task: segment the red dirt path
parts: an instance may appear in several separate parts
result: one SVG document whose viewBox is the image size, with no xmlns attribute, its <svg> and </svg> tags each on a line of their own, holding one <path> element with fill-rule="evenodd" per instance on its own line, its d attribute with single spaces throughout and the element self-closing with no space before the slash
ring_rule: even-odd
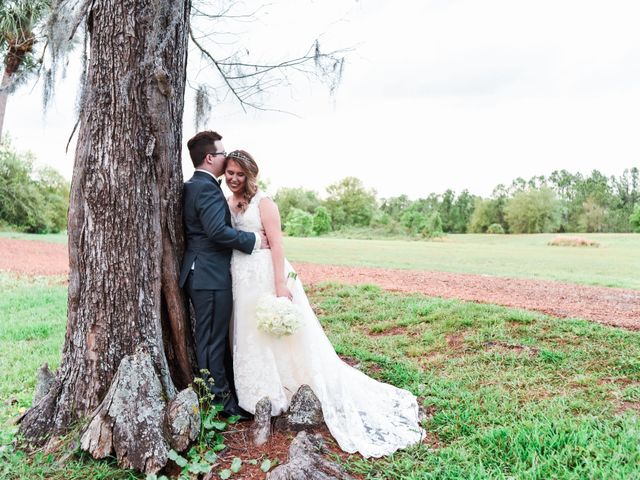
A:
<svg viewBox="0 0 640 480">
<path fill-rule="evenodd" d="M 600 287 L 539 280 L 517 279 L 483 275 L 389 269 L 335 266 L 297 263 L 293 265 L 297 270 L 303 283 L 310 284 L 326 281 L 333 281 L 352 284 L 375 284 L 387 290 L 406 292 L 416 292 L 431 296 L 438 296 L 482 303 L 489 303 L 536 311 L 563 318 L 572 317 L 582 318 L 609 325 L 640 331 L 640 290 Z M 67 245 L 28 240 L 0 239 L 0 269 L 28 275 L 66 275 L 68 271 Z"/>
</svg>

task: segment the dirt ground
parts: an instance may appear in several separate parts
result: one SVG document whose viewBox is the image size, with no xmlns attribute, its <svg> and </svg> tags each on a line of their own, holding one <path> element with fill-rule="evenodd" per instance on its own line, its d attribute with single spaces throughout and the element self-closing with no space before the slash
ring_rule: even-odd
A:
<svg viewBox="0 0 640 480">
<path fill-rule="evenodd" d="M 306 284 L 329 281 L 353 284 L 375 284 L 390 291 L 416 292 L 431 296 L 438 296 L 482 303 L 489 303 L 536 311 L 562 318 L 576 317 L 633 330 L 640 330 L 640 290 L 588 286 L 550 281 L 508 278 L 483 275 L 373 268 L 352 267 L 293 263 L 302 281 Z M 28 275 L 66 275 L 68 271 L 67 245 L 52 243 L 10 239 L 0 239 L 0 269 Z"/>
</svg>

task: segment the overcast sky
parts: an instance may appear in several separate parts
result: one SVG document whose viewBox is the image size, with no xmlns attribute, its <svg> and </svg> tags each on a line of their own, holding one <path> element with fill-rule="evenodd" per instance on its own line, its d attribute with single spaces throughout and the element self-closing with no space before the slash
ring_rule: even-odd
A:
<svg viewBox="0 0 640 480">
<path fill-rule="evenodd" d="M 640 163 L 640 4 L 637 0 L 406 0 L 395 2 L 380 0 L 274 0 L 254 23 L 236 26 L 239 38 L 252 52 L 269 60 L 298 55 L 319 36 L 324 50 L 353 47 L 347 58 L 342 84 L 332 97 L 325 86 L 305 80 L 297 82 L 294 89 L 275 92 L 264 100 L 271 107 L 292 112 L 298 116 L 272 112 L 243 112 L 231 98 L 214 109 L 207 127 L 221 132 L 226 149 L 243 148 L 252 153 L 260 165 L 262 177 L 270 182 L 271 194 L 280 186 L 300 186 L 324 193 L 324 187 L 348 175 L 358 176 L 381 197 L 406 194 L 415 199 L 450 188 L 487 196 L 496 184 L 562 169 L 589 173 L 593 168 L 614 176 Z M 40 89 L 26 86 L 10 97 L 4 126 L 20 149 L 31 149 L 41 163 L 52 164 L 70 179 L 73 161 L 73 148 L 65 155 L 65 145 L 73 126 L 77 79 L 73 62 L 45 118 L 42 114 Z M 191 95 L 188 91 L 184 128 L 184 142 L 195 133 Z M 184 150 L 184 175 L 189 177 L 193 169 Z M 200 66 L 196 53 L 190 53 L 193 72 Z"/>
</svg>

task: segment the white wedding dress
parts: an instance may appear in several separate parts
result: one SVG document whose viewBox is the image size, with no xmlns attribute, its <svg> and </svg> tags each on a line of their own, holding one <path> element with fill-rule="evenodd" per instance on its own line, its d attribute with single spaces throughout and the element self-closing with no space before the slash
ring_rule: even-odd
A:
<svg viewBox="0 0 640 480">
<path fill-rule="evenodd" d="M 424 433 L 419 424 L 417 399 L 410 392 L 377 381 L 343 362 L 333 349 L 310 305 L 299 278 L 292 289 L 293 302 L 302 308 L 305 316 L 302 326 L 293 335 L 277 338 L 256 328 L 255 304 L 258 298 L 264 292 L 275 293 L 274 275 L 270 250 L 262 249 L 250 255 L 234 250 L 231 263 L 234 302 L 232 328 L 232 344 L 235 386 L 240 406 L 251 413 L 255 412 L 256 403 L 266 395 L 272 402 L 272 415 L 279 415 L 288 408 L 291 397 L 302 384 L 309 385 L 321 402 L 325 422 L 341 449 L 350 453 L 358 452 L 367 457 L 380 457 L 421 441 Z M 258 191 L 243 214 L 231 214 L 234 227 L 240 230 L 258 232 L 262 227 L 258 205 L 264 194 Z M 285 275 L 293 270 L 289 262 L 285 260 Z"/>
</svg>

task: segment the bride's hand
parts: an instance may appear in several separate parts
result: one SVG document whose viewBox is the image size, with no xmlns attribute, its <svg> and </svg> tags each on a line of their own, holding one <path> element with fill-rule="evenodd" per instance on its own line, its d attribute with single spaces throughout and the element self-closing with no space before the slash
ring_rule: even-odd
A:
<svg viewBox="0 0 640 480">
<path fill-rule="evenodd" d="M 292 301 L 293 297 L 293 296 L 291 292 L 284 282 L 280 283 L 280 282 L 276 284 L 276 296 L 279 297 L 285 297 Z"/>
<path fill-rule="evenodd" d="M 264 229 L 263 229 L 258 232 L 261 239 L 261 249 L 270 249 L 270 246 L 268 238 Z"/>
</svg>

